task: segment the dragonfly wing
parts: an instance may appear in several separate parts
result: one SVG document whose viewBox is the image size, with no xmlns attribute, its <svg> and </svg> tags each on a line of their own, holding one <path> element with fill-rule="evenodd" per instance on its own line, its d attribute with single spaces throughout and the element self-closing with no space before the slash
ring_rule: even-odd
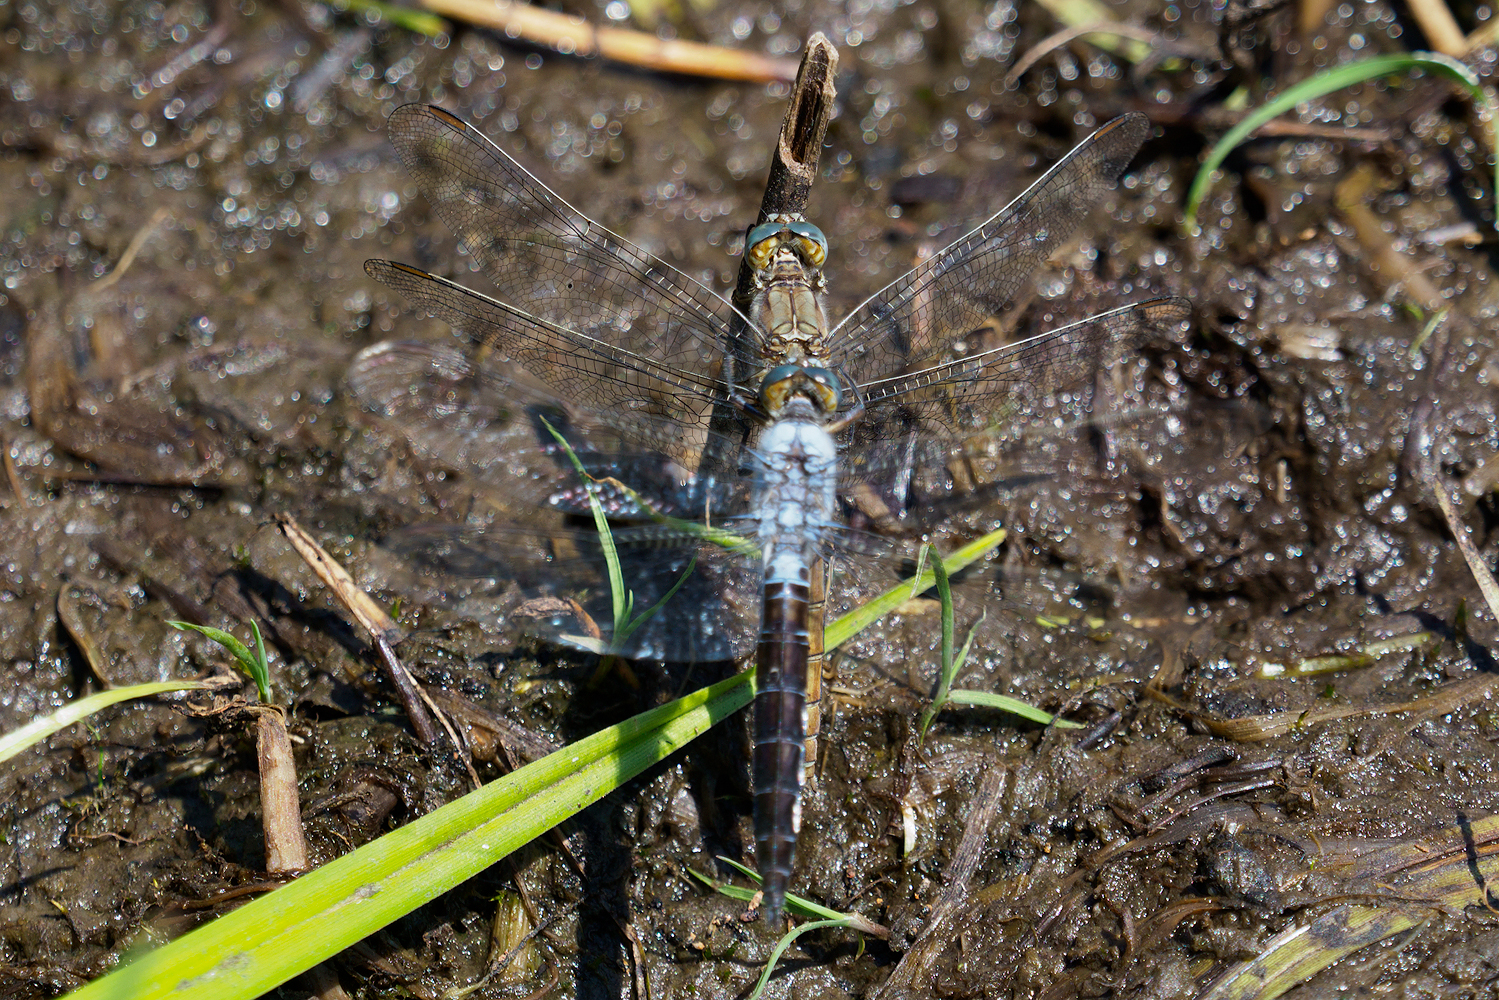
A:
<svg viewBox="0 0 1499 1000">
<path fill-rule="evenodd" d="M 929 367 L 928 360 L 947 350 L 949 343 L 1008 311 L 1019 290 L 1037 268 L 1066 241 L 1104 193 L 1112 187 L 1150 133 L 1151 123 L 1138 112 L 1112 120 L 1083 141 L 1017 198 L 991 218 L 865 301 L 833 330 L 829 344 L 833 359 L 858 384 L 915 367 Z"/>
<path fill-rule="evenodd" d="M 508 447 L 516 446 L 516 423 L 522 418 L 525 401 L 516 401 L 513 382 L 472 368 L 458 351 L 414 342 L 382 342 L 357 354 L 345 374 L 349 389 L 362 406 L 395 426 L 418 451 L 451 469 L 487 475 Z"/>
<path fill-rule="evenodd" d="M 609 517 L 622 519 L 681 518 L 724 521 L 741 514 L 747 501 L 748 481 L 693 475 L 671 457 L 682 436 L 677 424 L 629 412 L 602 413 L 563 404 L 515 370 L 508 374 L 454 349 L 411 342 L 385 342 L 361 352 L 350 365 L 346 380 L 360 402 L 402 434 L 418 452 L 447 468 L 464 473 L 488 495 L 502 497 L 511 508 L 549 510 L 586 515 L 591 512 L 587 483 L 595 482 L 595 495 Z"/>
<path fill-rule="evenodd" d="M 1059 491 L 1112 495 L 1136 487 L 1151 462 L 1143 457 L 1183 433 L 1180 401 L 1170 387 L 1147 381 L 1139 394 L 1115 395 L 1113 382 L 1102 384 L 1106 405 L 1092 391 L 1038 400 L 1035 408 L 1020 405 L 1026 395 L 1005 384 L 955 383 L 948 395 L 919 397 L 901 406 L 875 406 L 868 421 L 851 430 L 841 461 L 839 490 L 853 525 L 901 535 L 935 530 L 945 519 L 968 512 L 997 513 L 996 501 L 1021 494 L 1034 498 Z"/>
<path fill-rule="evenodd" d="M 505 323 L 463 328 L 466 333 L 505 352 L 524 352 L 531 371 L 571 398 L 600 408 L 617 404 L 620 389 L 599 389 L 597 379 L 611 377 L 610 363 L 626 354 L 639 359 L 626 367 L 623 383 L 648 396 L 656 386 L 640 383 L 644 373 L 674 373 L 662 385 L 668 396 L 681 380 L 698 386 L 714 383 L 713 369 L 733 347 L 730 328 L 734 307 L 700 283 L 587 218 L 469 124 L 438 108 L 409 104 L 392 113 L 388 131 L 399 156 L 427 198 L 506 301 L 525 304 L 544 325 L 521 331 Z M 602 355 L 579 366 L 570 337 L 593 344 Z"/>
<path fill-rule="evenodd" d="M 649 354 L 635 354 L 594 336 L 568 329 L 458 284 L 407 265 L 378 260 L 366 261 L 366 272 L 477 342 L 503 350 L 504 359 L 518 364 L 548 386 L 552 395 L 598 411 L 614 411 L 622 421 L 633 415 L 671 421 L 675 427 L 673 453 L 690 460 L 701 451 L 709 416 L 721 388 L 716 381 L 691 365 L 676 367 Z"/>
<path fill-rule="evenodd" d="M 1150 338 L 1170 339 L 1191 316 L 1190 302 L 1179 297 L 1163 297 L 1119 307 L 1026 339 L 984 348 L 977 332 L 964 339 L 961 355 L 955 350 L 923 367 L 861 385 L 860 391 L 872 412 L 894 404 L 911 417 L 933 420 L 964 430 L 1013 416 L 1005 412 L 1006 404 L 1028 397 L 1034 400 L 1082 383 L 1112 361 L 1128 353 Z"/>
<path fill-rule="evenodd" d="M 559 528 L 542 534 L 500 529 L 482 530 L 430 523 L 399 530 L 386 538 L 383 547 L 410 566 L 413 574 L 392 584 L 427 599 L 436 598 L 482 617 L 503 617 L 505 625 L 522 633 L 582 651 L 669 662 L 700 662 L 739 659 L 753 650 L 759 615 L 759 579 L 752 557 L 687 534 L 668 535 L 658 532 L 645 540 L 626 530 L 615 535 L 618 558 L 633 617 L 644 617 L 624 634 L 617 634 L 612 589 L 597 533 Z M 497 600 L 494 593 L 510 590 L 510 600 Z"/>
</svg>

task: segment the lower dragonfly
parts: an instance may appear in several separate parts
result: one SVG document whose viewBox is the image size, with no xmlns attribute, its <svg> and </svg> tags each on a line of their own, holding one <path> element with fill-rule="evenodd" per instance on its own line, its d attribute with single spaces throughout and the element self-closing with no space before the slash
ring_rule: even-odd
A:
<svg viewBox="0 0 1499 1000">
<path fill-rule="evenodd" d="M 847 525 L 855 495 L 926 477 L 951 484 L 950 468 L 1020 395 L 1051 395 L 1088 379 L 1146 338 L 1171 334 L 1190 316 L 1186 301 L 1168 296 L 1129 304 L 1038 335 L 995 344 L 995 318 L 1011 311 L 1032 271 L 1057 250 L 1130 163 L 1153 128 L 1143 114 L 1127 114 L 1096 130 L 1004 209 L 859 304 L 834 324 L 825 306 L 827 237 L 798 213 L 750 228 L 744 246 L 756 292 L 745 314 L 700 282 L 587 218 L 470 125 L 437 107 L 407 105 L 390 118 L 390 139 L 419 187 L 499 294 L 493 297 L 405 264 L 371 259 L 365 270 L 490 352 L 486 361 L 418 344 L 380 344 L 358 357 L 349 377 L 356 393 L 434 455 L 472 471 L 509 507 L 580 513 L 602 503 L 619 545 L 642 553 L 629 581 L 657 613 L 574 644 L 627 656 L 668 660 L 753 656 L 757 675 L 753 760 L 756 846 L 764 916 L 774 922 L 784 906 L 800 822 L 809 661 L 821 648 L 808 629 L 814 567 L 840 550 L 859 550 L 867 534 Z M 451 562 L 461 546 L 445 541 Z M 688 574 L 703 585 L 683 589 Z"/>
</svg>

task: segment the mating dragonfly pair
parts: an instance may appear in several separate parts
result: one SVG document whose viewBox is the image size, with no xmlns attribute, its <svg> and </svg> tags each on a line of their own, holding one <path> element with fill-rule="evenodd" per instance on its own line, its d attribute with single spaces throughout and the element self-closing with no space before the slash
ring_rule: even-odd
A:
<svg viewBox="0 0 1499 1000">
<path fill-rule="evenodd" d="M 777 919 L 789 883 L 800 815 L 809 662 L 815 672 L 822 642 L 808 627 L 822 562 L 841 550 L 879 547 L 845 522 L 862 495 L 906 501 L 915 481 L 954 491 L 948 464 L 988 430 L 1017 394 L 1044 396 L 1088 379 L 1112 358 L 1154 335 L 1167 335 L 1190 315 L 1184 299 L 1161 298 L 1130 304 L 1027 339 L 991 345 L 995 318 L 1007 314 L 1034 269 L 1056 251 L 1127 167 L 1152 129 L 1146 117 L 1132 113 L 1103 125 L 1001 212 L 873 295 L 834 324 L 824 310 L 826 235 L 798 214 L 751 228 L 744 249 L 756 290 L 747 314 L 701 283 L 588 219 L 463 120 L 438 108 L 410 105 L 391 115 L 390 138 L 419 187 L 499 293 L 496 299 L 404 264 L 373 260 L 365 270 L 498 357 L 476 362 L 460 352 L 410 344 L 379 344 L 356 359 L 350 381 L 365 404 L 391 418 L 422 448 L 477 475 L 500 504 L 575 514 L 604 509 L 618 550 L 633 554 L 625 579 L 641 607 L 660 606 L 624 634 L 573 635 L 574 644 L 629 656 L 669 660 L 753 657 L 757 671 L 753 763 L 757 856 L 766 918 Z M 449 563 L 483 553 L 485 541 L 443 538 Z"/>
</svg>

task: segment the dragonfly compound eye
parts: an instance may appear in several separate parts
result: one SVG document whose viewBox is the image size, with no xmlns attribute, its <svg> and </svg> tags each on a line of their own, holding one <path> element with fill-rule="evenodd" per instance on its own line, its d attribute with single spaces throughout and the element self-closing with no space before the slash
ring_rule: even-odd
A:
<svg viewBox="0 0 1499 1000">
<path fill-rule="evenodd" d="M 776 252 L 783 246 L 789 245 L 802 260 L 814 267 L 821 267 L 827 258 L 828 246 L 826 237 L 817 227 L 803 220 L 788 222 L 770 222 L 753 227 L 746 237 L 745 251 L 748 262 L 757 270 L 767 270 Z"/>
<path fill-rule="evenodd" d="M 762 381 L 759 397 L 760 405 L 765 412 L 771 414 L 778 413 L 784 406 L 796 388 L 797 384 L 801 379 L 802 368 L 798 365 L 788 364 L 778 366 L 769 372 Z"/>
<path fill-rule="evenodd" d="M 826 368 L 803 368 L 803 373 L 810 384 L 810 388 L 817 397 L 824 411 L 830 413 L 836 412 L 841 402 L 841 391 L 837 377 Z"/>
<path fill-rule="evenodd" d="M 822 411 L 830 414 L 836 412 L 841 401 L 841 392 L 837 378 L 831 371 L 823 368 L 807 368 L 793 363 L 773 368 L 763 379 L 760 394 L 760 406 L 768 414 L 778 413 L 794 395 L 800 395 L 809 399 Z"/>
<path fill-rule="evenodd" d="M 779 222 L 768 222 L 752 228 L 746 237 L 745 252 L 748 262 L 754 269 L 762 271 L 768 269 L 772 257 L 783 241 L 783 234 L 787 232 L 787 225 Z"/>
<path fill-rule="evenodd" d="M 795 243 L 798 253 L 809 263 L 815 267 L 821 267 L 826 260 L 828 251 L 827 238 L 818 227 L 802 219 L 788 224 L 787 229 L 796 237 Z"/>
</svg>

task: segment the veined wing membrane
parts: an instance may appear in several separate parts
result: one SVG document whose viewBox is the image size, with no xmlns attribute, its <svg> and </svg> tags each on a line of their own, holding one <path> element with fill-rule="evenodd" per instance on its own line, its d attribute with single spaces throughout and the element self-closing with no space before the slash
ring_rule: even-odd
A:
<svg viewBox="0 0 1499 1000">
<path fill-rule="evenodd" d="M 1037 398 L 1082 382 L 1111 360 L 1133 350 L 1150 335 L 1166 337 L 1190 317 L 1190 303 L 1180 297 L 1162 297 L 1113 309 L 1023 340 L 1004 344 L 861 385 L 860 392 L 871 410 L 894 403 L 916 417 L 942 417 L 959 429 L 969 428 L 995 414 L 997 401 L 1009 399 L 1022 392 Z"/>
<path fill-rule="evenodd" d="M 698 282 L 587 218 L 469 124 L 438 108 L 411 104 L 395 110 L 389 121 L 389 135 L 400 157 L 434 208 L 496 287 L 502 299 L 527 305 L 539 318 L 602 343 L 645 357 L 655 365 L 701 377 L 733 346 L 729 331 L 734 306 Z"/>
<path fill-rule="evenodd" d="M 946 350 L 945 342 L 975 329 L 1007 311 L 1020 287 L 1069 237 L 1132 160 L 1153 127 L 1145 116 L 1134 112 L 1114 120 L 1080 144 L 1012 202 L 987 221 L 866 300 L 833 329 L 830 340 L 832 359 L 860 383 L 914 367 L 926 367 L 925 360 Z"/>
<path fill-rule="evenodd" d="M 362 351 L 351 364 L 346 379 L 359 402 L 403 434 L 416 450 L 445 467 L 466 474 L 487 493 L 523 509 L 538 509 L 585 515 L 590 509 L 584 474 L 596 483 L 598 499 L 610 517 L 639 520 L 694 518 L 722 524 L 746 509 L 749 480 L 694 475 L 667 455 L 681 436 L 680 426 L 639 414 L 590 410 L 562 403 L 529 383 L 519 370 L 511 378 L 490 365 L 476 364 L 457 349 L 412 342 L 385 342 Z M 574 453 L 570 457 L 546 425 L 561 433 Z"/>
<path fill-rule="evenodd" d="M 434 587 L 444 601 L 482 621 L 503 617 L 517 631 L 588 652 L 610 652 L 631 658 L 677 662 L 704 662 L 742 658 L 753 648 L 764 575 L 743 552 L 686 537 L 653 538 L 625 529 L 614 535 L 626 587 L 632 594 L 632 616 L 657 608 L 626 637 L 613 636 L 614 616 L 607 571 L 596 533 L 562 528 L 542 533 L 497 528 L 483 529 L 428 523 L 400 530 L 385 539 L 383 546 L 416 572 L 408 579 L 391 579 L 392 587 L 431 600 Z"/>
<path fill-rule="evenodd" d="M 675 369 L 651 355 L 638 354 L 582 332 L 566 328 L 455 283 L 403 264 L 371 259 L 365 263 L 366 272 L 481 344 L 490 345 L 546 383 L 557 397 L 600 411 L 618 410 L 626 420 L 631 413 L 674 421 L 680 428 L 671 441 L 660 442 L 674 457 L 694 461 L 703 444 L 708 413 L 720 392 L 720 385 L 700 369 Z"/>
</svg>

